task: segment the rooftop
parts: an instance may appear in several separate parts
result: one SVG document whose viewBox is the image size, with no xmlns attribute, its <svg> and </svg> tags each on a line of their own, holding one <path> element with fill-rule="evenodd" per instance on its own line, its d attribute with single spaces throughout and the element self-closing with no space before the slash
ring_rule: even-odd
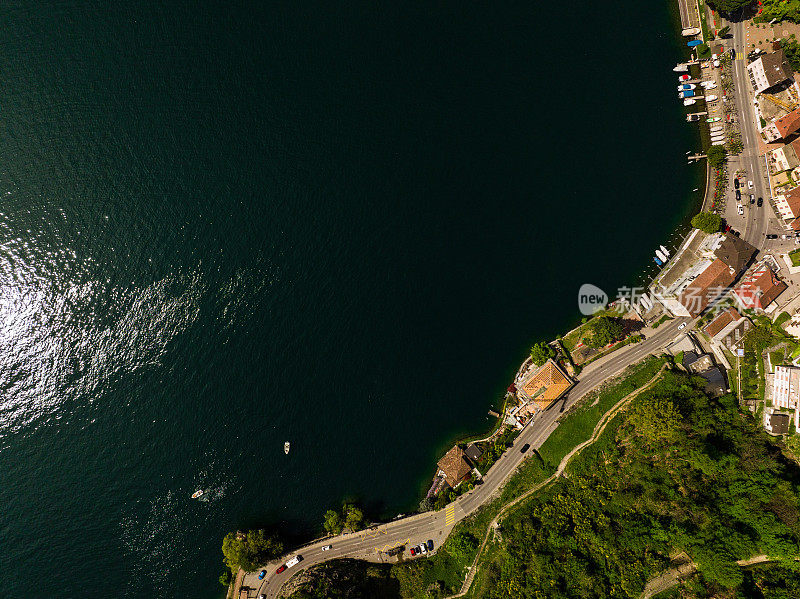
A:
<svg viewBox="0 0 800 599">
<path fill-rule="evenodd" d="M 785 282 L 781 281 L 769 267 L 765 264 L 761 264 L 752 272 L 748 274 L 734 291 L 740 301 L 745 307 L 750 308 L 764 309 L 778 297 L 788 287 Z"/>
<path fill-rule="evenodd" d="M 518 382 L 517 387 L 523 398 L 535 402 L 542 410 L 560 397 L 572 386 L 573 382 L 554 360 L 550 359 L 541 368 L 529 372 Z"/>
<path fill-rule="evenodd" d="M 785 138 L 789 135 L 800 129 L 800 108 L 796 108 L 787 114 L 775 120 L 774 124 L 781 138 Z"/>
<path fill-rule="evenodd" d="M 732 322 L 739 320 L 741 316 L 735 308 L 731 307 L 721 312 L 703 328 L 703 331 L 711 337 L 715 336 Z"/>
<path fill-rule="evenodd" d="M 735 279 L 735 274 L 729 266 L 719 258 L 717 258 L 684 289 L 679 296 L 679 300 L 692 316 L 697 316 L 705 310 L 711 302 L 719 296 L 723 290 L 728 288 Z"/>
<path fill-rule="evenodd" d="M 445 479 L 450 486 L 454 487 L 471 473 L 471 467 L 467 462 L 465 458 L 465 453 L 461 448 L 456 445 L 447 452 L 444 457 L 439 460 L 438 465 L 439 469 L 443 472 Z"/>
<path fill-rule="evenodd" d="M 769 422 L 772 434 L 785 434 L 789 432 L 790 418 L 789 414 L 774 412 L 769 417 Z"/>
</svg>

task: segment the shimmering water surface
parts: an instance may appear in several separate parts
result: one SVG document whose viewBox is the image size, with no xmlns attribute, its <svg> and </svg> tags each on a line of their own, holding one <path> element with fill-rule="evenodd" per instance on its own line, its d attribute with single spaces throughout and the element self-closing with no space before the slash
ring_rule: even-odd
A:
<svg viewBox="0 0 800 599">
<path fill-rule="evenodd" d="M 575 321 L 577 286 L 589 281 L 609 289 L 632 283 L 689 209 L 691 186 L 683 152 L 693 148 L 692 134 L 676 105 L 673 65 L 679 53 L 668 6 L 648 6 L 646 11 L 569 1 L 554 12 L 535 3 L 410 5 L 396 2 L 346 3 L 114 2 L 4 2 L 0 17 L 0 597 L 214 597 L 221 568 L 220 539 L 229 529 L 275 523 L 299 537 L 316 533 L 323 512 L 346 496 L 359 497 L 374 515 L 387 517 L 413 508 L 438 453 L 458 435 L 488 427 L 486 415 L 530 343 L 563 330 Z M 188 498 L 197 487 L 210 489 L 207 502 Z"/>
</svg>

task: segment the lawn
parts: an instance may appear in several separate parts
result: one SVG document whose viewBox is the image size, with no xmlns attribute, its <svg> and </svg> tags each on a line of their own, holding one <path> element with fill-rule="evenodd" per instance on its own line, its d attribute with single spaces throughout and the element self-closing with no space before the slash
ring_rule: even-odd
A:
<svg viewBox="0 0 800 599">
<path fill-rule="evenodd" d="M 793 266 L 800 266 L 800 248 L 798 248 L 788 253 L 788 255 L 790 259 Z"/>
</svg>

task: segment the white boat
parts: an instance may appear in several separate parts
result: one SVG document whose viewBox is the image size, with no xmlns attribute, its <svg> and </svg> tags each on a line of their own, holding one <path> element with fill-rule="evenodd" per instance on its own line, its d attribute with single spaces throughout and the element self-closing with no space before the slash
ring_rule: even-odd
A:
<svg viewBox="0 0 800 599">
<path fill-rule="evenodd" d="M 725 144 L 725 141 L 723 140 L 719 140 L 721 141 L 716 141 L 712 142 L 711 146 L 720 146 Z"/>
<path fill-rule="evenodd" d="M 284 444 L 284 453 L 287 454 L 289 453 L 290 449 L 290 442 L 286 441 Z"/>
<path fill-rule="evenodd" d="M 204 491 L 202 489 L 200 489 L 196 491 L 191 495 L 192 500 L 193 499 L 197 499 L 204 495 Z"/>
<path fill-rule="evenodd" d="M 660 249 L 667 257 L 670 256 L 671 252 L 665 247 L 666 246 L 660 245 Z"/>
<path fill-rule="evenodd" d="M 659 249 L 655 251 L 656 256 L 663 262 L 661 263 L 665 263 L 667 262 L 667 258 L 664 254 L 664 253 Z"/>
<path fill-rule="evenodd" d="M 707 90 L 709 89 L 713 89 L 717 87 L 716 83 L 712 81 L 705 81 L 700 84 L 703 88 Z"/>
<path fill-rule="evenodd" d="M 718 97 L 717 96 L 712 94 L 713 95 L 709 95 L 705 96 L 705 100 L 708 102 L 717 100 Z"/>
<path fill-rule="evenodd" d="M 685 83 L 678 86 L 677 87 L 677 91 L 682 91 L 690 89 L 696 89 L 696 84 L 691 84 Z"/>
<path fill-rule="evenodd" d="M 692 36 L 700 34 L 701 29 L 697 28 L 684 28 L 686 29 L 682 29 L 681 34 L 683 36 Z"/>
<path fill-rule="evenodd" d="M 689 106 L 695 104 L 695 99 L 689 98 L 683 100 L 683 105 L 685 106 Z"/>
<path fill-rule="evenodd" d="M 723 131 L 725 127 L 721 126 L 714 126 L 710 128 L 711 133 L 712 132 Z"/>
<path fill-rule="evenodd" d="M 688 64 L 682 63 L 678 63 L 673 69 L 674 72 L 687 72 L 688 70 Z"/>
</svg>

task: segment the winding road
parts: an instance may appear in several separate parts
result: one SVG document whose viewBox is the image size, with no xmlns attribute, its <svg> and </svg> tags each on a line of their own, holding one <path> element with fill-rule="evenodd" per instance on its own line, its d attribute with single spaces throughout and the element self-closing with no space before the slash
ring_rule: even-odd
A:
<svg viewBox="0 0 800 599">
<path fill-rule="evenodd" d="M 691 323 L 689 318 L 677 318 L 662 325 L 640 343 L 624 347 L 589 365 L 583 370 L 576 384 L 566 396 L 535 416 L 521 432 L 514 443 L 484 476 L 483 483 L 439 511 L 426 512 L 375 526 L 357 533 L 351 533 L 315 542 L 262 567 L 268 572 L 263 580 L 258 580 L 258 572 L 245 574 L 243 585 L 256 592 L 255 597 L 275 598 L 286 581 L 299 571 L 333 559 L 350 558 L 384 563 L 390 559 L 385 553 L 390 549 L 405 545 L 404 559 L 413 559 L 407 549 L 426 540 L 433 540 L 435 549 L 443 543 L 455 525 L 491 499 L 523 461 L 535 452 L 521 453 L 518 448 L 527 443 L 538 450 L 557 426 L 559 417 L 588 393 L 596 388 L 609 378 L 621 373 L 626 367 L 653 353 L 660 351 L 677 336 L 680 324 Z M 303 562 L 277 575 L 276 568 L 294 555 L 302 555 Z M 321 550 L 326 545 L 333 545 L 329 551 Z"/>
</svg>

